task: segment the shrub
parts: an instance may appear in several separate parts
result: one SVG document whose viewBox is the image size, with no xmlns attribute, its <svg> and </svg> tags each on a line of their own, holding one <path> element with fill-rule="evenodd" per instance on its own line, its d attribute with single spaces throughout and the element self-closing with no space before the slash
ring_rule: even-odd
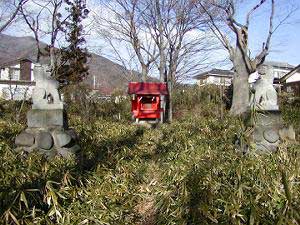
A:
<svg viewBox="0 0 300 225">
<path fill-rule="evenodd" d="M 300 135 L 299 137 L 300 131 L 300 100 L 298 99 L 297 99 L 290 101 L 289 101 L 286 96 L 285 98 L 281 99 L 281 103 L 280 107 L 282 114 L 283 118 L 287 124 L 293 125 L 297 135 L 297 139 L 300 140 Z"/>
<path fill-rule="evenodd" d="M 178 119 L 182 117 L 184 113 L 185 114 L 196 114 L 204 116 L 208 116 L 213 115 L 217 117 L 222 118 L 226 111 L 225 106 L 224 93 L 222 93 L 222 88 L 220 91 L 220 87 L 213 85 L 200 87 L 196 85 L 190 86 L 179 88 L 175 90 L 173 95 L 174 109 L 174 117 Z"/>
<path fill-rule="evenodd" d="M 129 98 L 126 96 L 118 95 L 117 93 L 111 96 L 101 96 L 98 92 L 94 92 L 85 86 L 79 85 L 71 86 L 65 87 L 64 92 L 66 107 L 69 117 L 80 117 L 87 121 L 95 121 L 100 118 L 100 119 L 115 120 L 130 120 L 131 116 L 130 111 L 130 105 Z"/>
<path fill-rule="evenodd" d="M 5 100 L 0 98 L 0 118 L 4 119 L 8 121 L 20 123 L 22 124 L 26 122 L 26 114 L 31 105 L 30 101 L 15 101 Z"/>
</svg>

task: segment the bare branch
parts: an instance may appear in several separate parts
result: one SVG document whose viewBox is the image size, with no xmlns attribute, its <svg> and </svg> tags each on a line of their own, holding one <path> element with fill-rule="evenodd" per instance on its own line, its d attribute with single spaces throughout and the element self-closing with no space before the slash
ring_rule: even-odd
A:
<svg viewBox="0 0 300 225">
<path fill-rule="evenodd" d="M 254 11 L 258 9 L 258 8 L 266 2 L 266 0 L 261 0 L 258 4 L 253 7 L 248 13 L 246 19 L 246 25 L 245 25 L 248 29 L 250 21 L 250 17 Z"/>
<path fill-rule="evenodd" d="M 223 46 L 229 51 L 230 55 L 234 54 L 233 53 L 233 48 L 230 44 L 227 37 L 223 34 L 219 28 L 219 27 L 216 23 L 214 18 L 211 14 L 201 2 L 199 2 L 200 5 L 205 12 L 209 17 L 210 21 L 212 25 L 212 26 L 209 25 L 211 30 L 216 36 Z M 222 8 L 223 10 L 223 7 Z"/>
<path fill-rule="evenodd" d="M 20 1 L 16 7 L 16 8 L 12 14 L 9 18 L 0 28 L 0 33 L 2 33 L 12 22 L 15 18 L 22 7 L 28 0 L 20 0 Z"/>
<path fill-rule="evenodd" d="M 275 0 L 270 0 L 272 1 L 271 10 L 271 14 L 269 20 L 269 29 L 268 36 L 266 41 L 263 45 L 262 51 L 255 57 L 255 61 L 257 65 L 257 66 L 261 65 L 264 61 L 265 58 L 269 52 L 270 44 L 271 39 L 273 34 L 273 22 L 275 11 Z"/>
</svg>

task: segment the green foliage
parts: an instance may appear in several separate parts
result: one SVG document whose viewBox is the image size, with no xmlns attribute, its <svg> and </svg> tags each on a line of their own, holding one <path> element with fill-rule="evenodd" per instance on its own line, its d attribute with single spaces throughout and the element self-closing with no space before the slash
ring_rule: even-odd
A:
<svg viewBox="0 0 300 225">
<path fill-rule="evenodd" d="M 282 102 L 281 107 L 280 107 L 282 112 L 283 118 L 286 122 L 288 124 L 294 125 L 293 126 L 296 131 L 298 141 L 300 138 L 300 99 L 296 99 L 291 101 L 289 101 L 286 99 L 285 98 Z"/>
<path fill-rule="evenodd" d="M 28 110 L 30 106 L 30 105 L 29 101 L 13 101 L 5 100 L 0 98 L 0 118 L 4 119 L 8 121 L 12 121 L 21 123 L 25 123 L 26 119 L 26 113 Z"/>
<path fill-rule="evenodd" d="M 69 85 L 64 88 L 64 101 L 66 102 L 67 108 L 66 106 L 68 117 L 78 117 L 82 118 L 86 121 L 90 121 L 90 122 L 98 120 L 99 118 L 108 120 L 112 121 L 121 120 L 126 121 L 130 121 L 131 117 L 131 105 L 129 97 L 120 96 L 117 94 L 113 95 L 109 98 L 105 98 L 85 85 Z"/>
<path fill-rule="evenodd" d="M 184 109 L 182 108 L 191 109 L 195 108 L 195 105 L 199 105 L 203 106 L 206 104 L 213 103 L 215 104 L 220 102 L 219 90 L 217 86 L 208 86 L 200 87 L 197 85 L 193 85 L 195 86 L 188 87 L 184 87 L 177 89 L 174 90 L 173 97 L 174 107 L 178 109 Z"/>
<path fill-rule="evenodd" d="M 70 15 L 67 20 L 63 22 L 62 28 L 66 34 L 66 40 L 69 44 L 68 46 L 62 49 L 62 61 L 65 65 L 61 67 L 59 72 L 60 76 L 57 78 L 62 82 L 67 82 L 72 84 L 81 82 L 88 74 L 87 59 L 89 55 L 86 48 L 82 47 L 85 43 L 85 39 L 83 36 L 84 29 L 82 23 L 85 18 L 87 18 L 89 12 L 86 6 L 85 1 L 79 0 L 64 0 L 68 6 L 66 9 Z"/>
<path fill-rule="evenodd" d="M 64 191 L 64 184 L 69 178 L 68 173 L 71 161 L 59 159 L 49 162 L 39 155 L 34 153 L 26 157 L 23 153 L 17 154 L 12 151 L 13 143 L 15 136 L 25 127 L 18 125 L 10 124 L 2 120 L 0 122 L 0 218 L 2 222 L 19 224 L 31 222 L 50 221 L 58 220 L 61 216 L 59 215 L 61 206 L 57 199 L 62 198 Z M 47 213 L 49 217 L 45 217 Z"/>
<path fill-rule="evenodd" d="M 174 90 L 173 96 L 174 112 L 174 117 L 178 119 L 182 117 L 186 114 L 190 114 L 192 113 L 204 116 L 211 116 L 222 117 L 221 113 L 225 111 L 225 105 L 223 102 L 223 96 L 220 96 L 220 88 L 214 85 L 200 87 L 196 85 L 193 86 L 189 86 L 180 88 Z"/>
</svg>

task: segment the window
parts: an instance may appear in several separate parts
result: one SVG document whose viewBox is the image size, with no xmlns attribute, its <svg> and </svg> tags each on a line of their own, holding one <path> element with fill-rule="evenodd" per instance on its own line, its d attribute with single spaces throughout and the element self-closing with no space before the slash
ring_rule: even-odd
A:
<svg viewBox="0 0 300 225">
<path fill-rule="evenodd" d="M 19 80 L 20 70 L 16 68 L 9 68 L 9 80 Z"/>
</svg>

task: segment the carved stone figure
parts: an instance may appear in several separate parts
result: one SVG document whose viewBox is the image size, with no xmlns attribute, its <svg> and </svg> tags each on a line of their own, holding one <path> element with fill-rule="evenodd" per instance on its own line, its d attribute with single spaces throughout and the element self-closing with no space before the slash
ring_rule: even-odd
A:
<svg viewBox="0 0 300 225">
<path fill-rule="evenodd" d="M 272 68 L 268 66 L 261 66 L 258 71 L 259 77 L 252 85 L 249 85 L 253 87 L 250 88 L 252 92 L 250 102 L 252 108 L 259 110 L 279 110 L 279 107 L 277 101 L 277 93 L 273 85 L 273 82 L 274 78 Z"/>
<path fill-rule="evenodd" d="M 266 152 L 273 152 L 277 150 L 280 143 L 285 140 L 295 140 L 295 133 L 292 127 L 287 128 L 284 124 L 279 108 L 277 100 L 277 93 L 273 85 L 274 76 L 273 75 L 273 68 L 264 65 L 259 67 L 258 71 L 250 75 L 249 80 L 251 93 L 250 104 L 251 108 L 255 109 L 256 113 L 252 119 L 253 123 L 253 131 L 251 134 L 250 142 L 251 146 L 255 146 L 256 151 L 265 153 Z M 245 150 L 241 148 L 242 152 Z"/>
<path fill-rule="evenodd" d="M 59 85 L 58 81 L 54 80 L 51 76 L 49 66 L 45 65 L 35 65 L 34 70 L 34 76 L 36 83 L 36 85 L 33 91 L 32 96 L 33 105 L 33 109 L 63 109 L 63 104 L 60 97 L 58 90 Z"/>
</svg>

